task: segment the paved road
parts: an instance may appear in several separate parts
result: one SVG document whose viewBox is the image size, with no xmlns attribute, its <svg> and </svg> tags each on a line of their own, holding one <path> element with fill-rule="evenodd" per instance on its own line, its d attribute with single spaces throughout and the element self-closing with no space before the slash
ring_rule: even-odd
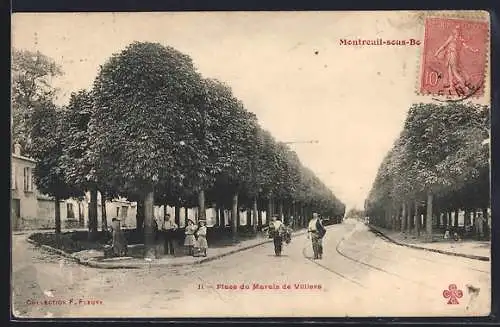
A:
<svg viewBox="0 0 500 327">
<path fill-rule="evenodd" d="M 211 262 L 196 266 L 172 268 L 154 268 L 142 270 L 112 270 L 88 268 L 68 262 L 34 248 L 25 241 L 23 236 L 14 236 L 13 258 L 14 283 L 14 307 L 20 315 L 35 317 L 51 316 L 56 317 L 178 317 L 251 316 L 262 317 L 285 316 L 428 316 L 488 314 L 490 299 L 490 263 L 407 248 L 389 243 L 370 232 L 365 225 L 355 221 L 347 221 L 329 228 L 324 243 L 325 253 L 322 261 L 311 260 L 312 252 L 309 240 L 304 236 L 296 237 L 284 250 L 283 257 L 274 257 L 271 243 Z M 449 305 L 442 293 L 452 283 L 464 292 L 458 300 L 459 304 Z M 469 299 L 466 283 L 480 288 L 479 295 L 466 310 Z M 59 304 L 32 304 L 46 299 L 60 300 Z"/>
</svg>

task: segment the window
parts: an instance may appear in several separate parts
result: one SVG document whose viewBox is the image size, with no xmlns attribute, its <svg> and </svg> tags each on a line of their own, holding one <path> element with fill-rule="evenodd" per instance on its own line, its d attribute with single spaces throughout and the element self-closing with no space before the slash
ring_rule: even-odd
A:
<svg viewBox="0 0 500 327">
<path fill-rule="evenodd" d="M 120 217 L 119 216 L 120 211 L 120 207 L 117 207 L 116 210 L 116 218 Z"/>
<path fill-rule="evenodd" d="M 73 203 L 67 203 L 67 218 L 70 219 L 74 219 L 75 217 L 73 205 Z"/>
<path fill-rule="evenodd" d="M 126 206 L 122 206 L 121 217 L 121 218 L 126 219 L 128 216 L 128 207 Z"/>
<path fill-rule="evenodd" d="M 24 170 L 24 191 L 27 192 L 32 192 L 33 190 L 33 186 L 32 171 L 31 167 L 25 167 Z"/>
<path fill-rule="evenodd" d="M 17 170 L 15 165 L 13 164 L 12 163 L 11 172 L 11 189 L 13 190 L 17 189 L 17 180 L 16 176 Z"/>
</svg>

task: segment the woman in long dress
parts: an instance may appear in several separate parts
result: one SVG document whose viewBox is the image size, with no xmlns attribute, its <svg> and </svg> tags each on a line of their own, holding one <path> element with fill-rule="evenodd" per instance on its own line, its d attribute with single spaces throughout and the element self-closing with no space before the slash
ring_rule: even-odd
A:
<svg viewBox="0 0 500 327">
<path fill-rule="evenodd" d="M 188 223 L 186 227 L 185 228 L 185 236 L 184 245 L 187 249 L 188 255 L 194 255 L 194 247 L 196 243 L 195 233 L 197 229 L 196 225 L 194 223 L 191 219 L 188 219 Z"/>
<path fill-rule="evenodd" d="M 206 221 L 200 219 L 199 223 L 199 227 L 196 233 L 197 237 L 197 245 L 199 250 L 203 255 L 205 258 L 207 255 L 208 243 L 206 238 L 207 232 Z"/>
</svg>

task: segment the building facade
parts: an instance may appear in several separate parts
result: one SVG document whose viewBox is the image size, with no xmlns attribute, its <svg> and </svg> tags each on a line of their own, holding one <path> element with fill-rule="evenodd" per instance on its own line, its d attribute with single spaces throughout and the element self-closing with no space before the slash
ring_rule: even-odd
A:
<svg viewBox="0 0 500 327">
<path fill-rule="evenodd" d="M 53 197 L 43 194 L 38 191 L 34 182 L 34 170 L 36 166 L 36 160 L 22 155 L 20 144 L 14 145 L 14 153 L 11 154 L 11 230 L 41 229 L 50 229 L 55 228 L 55 203 Z M 86 193 L 82 198 L 77 199 L 73 198 L 59 201 L 62 229 L 69 228 L 87 228 L 88 224 L 88 212 L 90 200 L 90 194 Z M 137 204 L 122 198 L 110 201 L 106 201 L 104 206 L 107 224 L 109 227 L 111 223 L 111 219 L 116 217 L 122 219 L 122 225 L 135 226 L 135 220 L 137 209 Z M 100 194 L 98 194 L 98 224 L 102 227 L 103 208 Z"/>
</svg>

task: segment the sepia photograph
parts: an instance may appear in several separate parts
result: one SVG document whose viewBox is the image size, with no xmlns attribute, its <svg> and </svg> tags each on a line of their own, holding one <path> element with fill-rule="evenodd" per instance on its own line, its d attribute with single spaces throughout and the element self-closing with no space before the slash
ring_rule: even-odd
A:
<svg viewBox="0 0 500 327">
<path fill-rule="evenodd" d="M 106 318 L 435 317 L 486 317 L 491 313 L 491 146 L 490 15 L 484 11 L 347 11 L 119 12 L 14 13 L 11 17 L 11 278 L 10 305 L 11 319 Z"/>
</svg>

